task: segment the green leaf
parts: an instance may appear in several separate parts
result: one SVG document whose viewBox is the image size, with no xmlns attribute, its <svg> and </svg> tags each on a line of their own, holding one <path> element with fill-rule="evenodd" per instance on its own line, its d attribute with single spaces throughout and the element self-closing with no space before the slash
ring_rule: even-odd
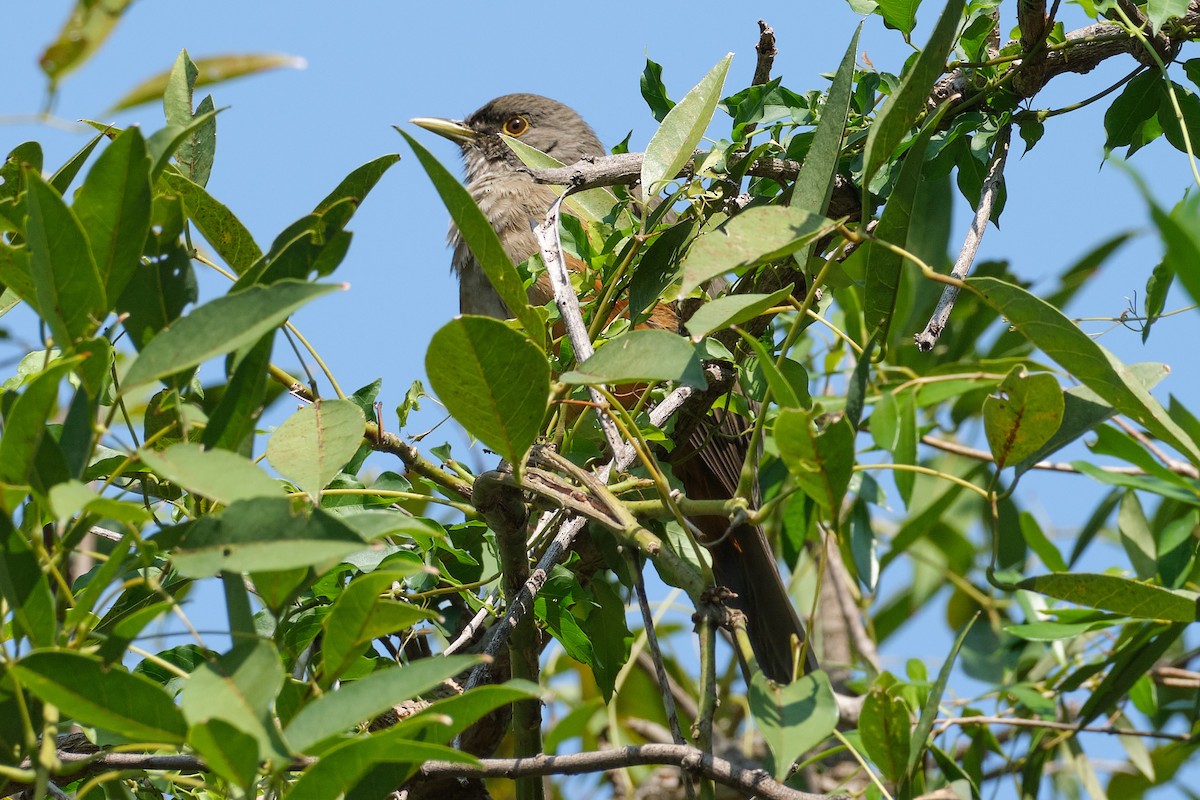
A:
<svg viewBox="0 0 1200 800">
<path fill-rule="evenodd" d="M 944 102 L 917 136 L 907 152 L 874 234 L 874 238 L 903 247 L 907 243 L 925 167 L 925 154 L 932 136 L 938 129 L 940 121 L 951 105 Z M 901 255 L 873 241 L 868 241 L 865 246 L 866 251 L 862 257 L 865 276 L 864 301 L 864 317 L 867 328 L 873 335 L 879 330 L 880 341 L 886 341 L 898 295 L 904 259 Z"/>
<path fill-rule="evenodd" d="M 131 674 L 119 666 L 106 665 L 97 657 L 67 650 L 47 649 L 32 652 L 10 667 L 17 675 L 23 686 L 45 702 L 56 705 L 64 715 L 82 724 L 103 728 L 131 741 L 173 744 L 182 744 L 187 730 L 183 717 L 171 698 L 160 685 L 140 675 Z"/>
<path fill-rule="evenodd" d="M 1047 355 L 1116 409 L 1141 423 L 1150 431 L 1175 447 L 1194 463 L 1200 463 L 1200 448 L 1170 417 L 1133 372 L 1081 330 L 1059 310 L 1024 289 L 995 278 L 976 277 L 967 279 L 967 285 L 989 305 L 1004 315 L 1014 327 Z"/>
<path fill-rule="evenodd" d="M 909 708 L 902 698 L 893 696 L 883 689 L 873 688 L 864 700 L 858 727 L 867 754 L 888 782 L 897 783 L 904 777 L 910 754 L 912 729 Z"/>
<path fill-rule="evenodd" d="M 149 178 L 149 163 L 144 142 L 138 128 L 131 127 L 119 135 L 106 147 L 90 170 L 75 199 L 74 210 L 88 238 L 92 252 L 107 299 L 118 299 L 139 266 L 150 225 L 151 209 L 151 188 Z"/>
<path fill-rule="evenodd" d="M 1174 271 L 1168 267 L 1165 261 L 1160 261 L 1153 269 L 1146 282 L 1144 304 L 1145 321 L 1142 326 L 1142 340 L 1144 345 L 1147 341 L 1152 327 L 1161 315 L 1165 307 L 1165 302 L 1174 278 Z"/>
<path fill-rule="evenodd" d="M 698 237 L 689 250 L 683 262 L 683 278 L 678 297 L 682 299 L 710 279 L 742 267 L 748 267 L 791 254 L 837 228 L 834 221 L 802 209 L 777 206 L 749 208 L 719 227 Z"/>
<path fill-rule="evenodd" d="M 320 501 L 321 492 L 357 452 L 365 432 L 366 420 L 362 409 L 351 400 L 318 400 L 310 405 L 303 407 L 290 417 L 272 433 L 266 448 L 267 459 L 278 472 L 308 494 L 316 502 Z"/>
<path fill-rule="evenodd" d="M 834 731 L 839 717 L 836 699 L 826 673 L 819 670 L 799 677 L 790 684 L 782 685 L 770 681 L 759 671 L 752 676 L 748 696 L 750 710 L 770 752 L 769 769 L 778 781 L 786 778 L 795 760 L 803 754 L 813 749 Z"/>
<path fill-rule="evenodd" d="M 204 760 L 206 766 L 229 783 L 247 790 L 257 777 L 259 762 L 259 748 L 255 737 L 220 719 L 212 719 L 190 727 L 187 734 L 187 741 Z"/>
<path fill-rule="evenodd" d="M 1157 546 L 1149 524 L 1136 493 L 1128 490 L 1122 498 L 1118 513 L 1118 528 L 1122 544 L 1140 580 L 1151 580 L 1157 575 Z"/>
<path fill-rule="evenodd" d="M 341 592 L 323 623 L 324 637 L 321 652 L 320 679 L 322 686 L 328 687 L 358 658 L 373 639 L 406 630 L 419 622 L 438 617 L 436 613 L 421 607 L 383 597 L 395 581 L 402 580 L 403 576 L 384 571 L 377 571 L 357 577 Z"/>
<path fill-rule="evenodd" d="M 78 2 L 74 4 L 69 17 L 59 32 L 55 41 L 46 48 L 38 61 L 43 71 L 48 76 L 52 88 L 65 76 L 88 60 L 104 42 L 133 0 L 108 0 L 102 3 L 88 2 Z"/>
<path fill-rule="evenodd" d="M 200 58 L 193 63 L 198 71 L 192 88 L 197 88 L 244 76 L 280 68 L 303 69 L 306 65 L 305 59 L 285 54 L 265 54 L 249 53 Z M 108 111 L 113 112 L 160 100 L 164 94 L 172 70 L 168 70 L 148 78 L 123 95 Z"/>
<path fill-rule="evenodd" d="M 26 206 L 28 214 L 26 234 L 31 274 L 35 283 L 38 308 L 60 346 L 69 347 L 73 341 L 89 337 L 109 311 L 104 286 L 85 233 L 78 219 L 59 194 L 45 182 L 38 171 L 26 167 L 23 174 L 27 185 Z"/>
<path fill-rule="evenodd" d="M 271 642 L 260 639 L 237 644 L 218 660 L 205 662 L 192 673 L 180 696 L 180 710 L 191 727 L 215 721 L 221 721 L 252 739 L 257 745 L 256 762 L 264 757 L 277 762 L 289 755 L 281 741 L 271 710 L 284 682 L 283 665 L 278 652 Z"/>
<path fill-rule="evenodd" d="M 711 120 L 720 97 L 733 54 L 729 53 L 692 89 L 666 115 L 647 146 L 642 163 L 641 178 L 642 199 L 646 202 L 660 191 L 663 183 L 672 180 L 691 159 Z"/>
<path fill-rule="evenodd" d="M 707 334 L 755 318 L 768 309 L 784 303 L 794 288 L 794 284 L 790 284 L 786 287 L 771 294 L 739 294 L 720 297 L 702 305 L 687 321 L 686 326 L 694 341 L 699 342 Z"/>
<path fill-rule="evenodd" d="M 149 342 L 126 374 L 122 387 L 123 394 L 148 383 L 253 343 L 282 323 L 296 310 L 317 297 L 345 287 L 331 284 L 314 284 L 293 280 L 283 280 L 268 286 L 252 286 L 234 294 L 217 298 L 197 308 L 176 322 Z"/>
<path fill-rule="evenodd" d="M 1032 577 L 1017 584 L 1022 588 L 1079 605 L 1113 612 L 1136 618 L 1172 622 L 1197 622 L 1197 594 L 1193 592 L 1169 589 L 1108 574 L 1064 573 Z"/>
<path fill-rule="evenodd" d="M 687 339 L 662 329 L 640 329 L 623 333 L 606 342 L 590 357 L 575 369 L 564 374 L 559 378 L 566 383 L 600 384 L 618 384 L 639 381 L 671 381 L 687 386 L 701 388 L 707 385 L 699 351 Z"/>
<path fill-rule="evenodd" d="M 1172 81 L 1168 84 L 1175 96 L 1175 100 L 1179 105 L 1178 116 L 1170 96 L 1165 90 L 1162 94 L 1157 118 L 1165 137 L 1171 145 L 1181 152 L 1188 153 L 1190 149 L 1193 154 L 1200 148 L 1200 97 L 1185 87 Z M 1184 129 L 1188 137 L 1184 137 Z"/>
<path fill-rule="evenodd" d="M 7 513 L 0 512 L 0 592 L 12 614 L 13 635 L 26 637 L 34 647 L 53 644 L 57 626 L 55 601 L 47 576 L 23 533 L 13 525 Z"/>
<path fill-rule="evenodd" d="M 825 429 L 818 432 L 814 419 L 816 413 L 800 409 L 788 408 L 780 411 L 775 424 L 774 437 L 781 456 L 789 471 L 804 491 L 826 510 L 837 510 L 848 487 L 854 463 L 854 429 L 844 416 L 827 423 Z"/>
<path fill-rule="evenodd" d="M 640 87 L 641 93 L 657 122 L 661 123 L 665 117 L 675 105 L 675 102 L 668 97 L 665 85 L 662 80 L 662 66 L 648 58 L 640 80 Z"/>
<path fill-rule="evenodd" d="M 678 279 L 680 257 L 693 238 L 698 224 L 695 219 L 685 219 L 662 232 L 646 249 L 629 283 L 629 312 L 635 324 L 639 324 L 647 318 L 662 295 L 672 283 Z"/>
<path fill-rule="evenodd" d="M 1101 713 L 1113 707 L 1140 680 L 1145 677 L 1168 649 L 1178 641 L 1187 626 L 1180 624 L 1163 626 L 1146 624 L 1130 636 L 1125 637 L 1117 652 L 1108 656 L 1107 662 L 1112 666 L 1098 686 L 1090 687 L 1087 698 L 1080 709 L 1078 718 L 1080 726 L 1086 726 Z"/>
<path fill-rule="evenodd" d="M 882 16 L 887 27 L 902 31 L 907 42 L 909 36 L 916 24 L 916 11 L 920 3 L 919 0 L 878 0 L 878 13 Z"/>
<path fill-rule="evenodd" d="M 519 680 L 512 680 L 500 685 L 483 685 L 461 695 L 453 695 L 434 702 L 416 714 L 398 723 L 394 728 L 398 735 L 416 737 L 429 741 L 448 741 L 483 717 L 501 706 L 510 704 L 518 700 L 538 698 L 542 696 L 542 688 L 535 683 Z M 548 753 L 550 744 L 546 742 Z"/>
<path fill-rule="evenodd" d="M 1162 264 L 1172 271 L 1194 302 L 1200 302 L 1200 276 L 1195 268 L 1200 258 L 1200 199 L 1194 194 L 1183 199 L 1168 214 L 1146 193 L 1146 198 L 1150 208 L 1152 218 L 1163 242 L 1165 252 Z"/>
<path fill-rule="evenodd" d="M 948 0 L 928 42 L 903 76 L 900 87 L 891 95 L 879 112 L 868 133 L 864 151 L 862 183 L 865 190 L 880 167 L 890 159 L 926 108 L 927 99 L 935 82 L 943 73 L 948 55 L 952 50 L 963 12 L 964 0 Z"/>
<path fill-rule="evenodd" d="M 183 201 L 188 217 L 225 263 L 239 276 L 243 275 L 263 254 L 250 233 L 239 219 L 224 205 L 211 196 L 205 189 L 174 169 L 166 169 L 159 180 Z"/>
<path fill-rule="evenodd" d="M 997 392 L 986 399 L 983 406 L 983 415 L 986 435 L 998 470 L 1012 463 L 1018 463 L 1035 452 L 1057 432 L 1063 419 L 1064 407 L 1063 391 L 1054 377 L 1047 373 L 1025 374 L 1023 367 L 1018 366 L 1013 368 L 997 388 Z"/>
<path fill-rule="evenodd" d="M 953 669 L 954 662 L 973 625 L 973 621 L 965 625 L 954 642 L 950 651 L 945 657 L 937 678 L 930 688 L 916 725 L 912 733 L 911 743 L 908 753 L 907 778 L 905 783 L 911 781 L 917 766 L 921 761 L 926 749 L 926 744 L 934 722 L 938 715 L 939 708 Z"/>
<path fill-rule="evenodd" d="M 1026 543 L 1048 569 L 1057 572 L 1066 572 L 1069 568 L 1058 550 L 1046 535 L 1032 513 L 1026 511 L 1022 511 L 1019 518 L 1020 530 Z"/>
<path fill-rule="evenodd" d="M 435 688 L 447 679 L 464 672 L 481 661 L 479 656 L 451 656 L 424 659 L 407 664 L 374 672 L 360 679 L 343 683 L 337 691 L 320 696 L 306 705 L 287 725 L 285 732 L 289 744 L 298 752 L 309 753 L 317 745 L 331 737 L 352 730 L 355 725 L 372 719 L 396 705 Z"/>
<path fill-rule="evenodd" d="M 1144 124 L 1157 113 L 1165 94 L 1162 76 L 1155 70 L 1147 70 L 1132 79 L 1112 102 L 1105 113 L 1104 124 L 1106 133 L 1105 150 L 1109 151 L 1122 146 L 1131 145 Z"/>
<path fill-rule="evenodd" d="M 541 318 L 529 304 L 524 284 L 504 249 L 496 232 L 463 185 L 421 145 L 407 133 L 397 128 L 413 150 L 437 191 L 465 242 L 505 305 L 536 343 L 540 341 L 544 328 Z"/>
<path fill-rule="evenodd" d="M 360 793 L 365 797 L 381 797 L 403 784 L 415 773 L 419 765 L 430 760 L 447 761 L 464 764 L 478 764 L 478 760 L 471 754 L 447 747 L 403 738 L 393 731 L 385 731 L 368 736 L 351 739 L 323 753 L 321 758 L 303 772 L 283 797 L 286 800 L 323 800 L 345 796 L 361 796 L 354 789 L 374 769 L 391 766 L 396 768 L 385 771 L 386 779 L 380 782 L 385 786 L 373 787 L 373 791 Z"/>
<path fill-rule="evenodd" d="M 60 195 L 65 196 L 72 182 L 98 144 L 107 137 L 101 132 L 92 139 L 51 176 L 49 183 Z"/>
<path fill-rule="evenodd" d="M 23 391 L 7 408 L 4 418 L 4 426 L 0 438 L 0 483 L 23 484 L 28 481 L 40 447 L 46 435 L 46 426 L 57 399 L 59 386 L 64 375 L 70 372 L 79 362 L 78 358 L 53 360 L 44 370 L 28 381 Z"/>
<path fill-rule="evenodd" d="M 171 554 L 173 566 L 183 577 L 200 578 L 211 576 L 223 571 L 235 573 L 263 571 L 278 571 L 305 567 L 328 566 L 363 548 L 364 540 L 335 516 L 319 508 L 295 510 L 287 497 L 261 498 L 234 502 L 222 514 L 213 514 L 164 530 L 162 534 L 179 539 Z"/>
<path fill-rule="evenodd" d="M 619 200 L 607 189 L 602 187 L 573 193 L 567 197 L 564 203 L 569 210 L 586 222 L 601 222 L 610 216 L 617 207 Z M 534 169 L 546 169 L 562 167 L 563 163 L 520 140 L 501 133 L 500 138 L 521 160 L 527 166 Z M 628 223 L 631 227 L 635 221 L 626 210 L 622 209 L 622 224 Z"/>
<path fill-rule="evenodd" d="M 273 332 L 267 334 L 245 353 L 233 368 L 233 372 L 215 409 L 211 411 L 203 436 L 203 445 L 209 449 L 224 449 L 236 452 L 250 453 L 247 443 L 254 433 L 255 423 L 262 411 L 271 384 L 267 379 L 274 336 Z"/>
<path fill-rule="evenodd" d="M 227 450 L 206 450 L 197 444 L 179 443 L 160 451 L 145 449 L 139 452 L 139 459 L 157 474 L 192 493 L 206 497 L 224 505 L 255 497 L 280 497 L 282 490 L 278 482 L 248 459 Z"/>
<path fill-rule="evenodd" d="M 378 157 L 352 170 L 314 209 L 314 213 L 323 214 L 334 206 L 346 200 L 352 201 L 355 206 L 359 206 L 389 168 L 400 160 L 400 155 L 392 153 Z"/>
<path fill-rule="evenodd" d="M 184 141 L 214 120 L 219 110 L 214 110 L 196 114 L 190 123 L 183 125 L 169 125 L 151 135 L 146 142 L 152 164 L 151 171 L 151 179 L 156 181 L 168 165 L 170 160 Z"/>
<path fill-rule="evenodd" d="M 202 115 L 213 110 L 212 96 L 205 98 L 193 114 L 193 92 L 198 73 L 197 67 L 184 48 L 180 53 L 170 72 L 163 94 L 163 100 L 166 120 L 169 125 L 187 127 L 195 116 Z M 183 174 L 200 186 L 206 185 L 211 169 L 215 150 L 216 130 L 216 116 L 212 116 L 204 125 L 193 128 L 175 150 L 175 158 Z"/>
<path fill-rule="evenodd" d="M 1157 35 L 1166 21 L 1170 19 L 1176 19 L 1184 16 L 1189 10 L 1189 0 L 1147 0 L 1144 11 L 1151 24 L 1153 33 Z"/>
<path fill-rule="evenodd" d="M 518 463 L 537 437 L 548 406 L 550 383 L 550 366 L 544 354 L 530 339 L 499 321 L 484 317 L 465 316 L 454 319 L 434 334 L 426 355 L 425 365 L 431 386 L 453 417 L 471 434 L 512 463 Z"/>
<path fill-rule="evenodd" d="M 788 206 L 820 214 L 826 213 L 836 177 L 838 161 L 850 106 L 858 44 L 862 28 L 861 22 L 855 32 L 839 66 L 822 107 L 821 118 L 814 133 L 813 140 L 796 179 Z"/>
<path fill-rule="evenodd" d="M 753 349 L 757 358 L 757 364 L 763 375 L 775 401 L 781 408 L 802 408 L 811 406 L 811 399 L 807 392 L 807 375 L 803 383 L 804 393 L 803 397 L 797 390 L 797 385 L 788 379 L 781 367 L 776 364 L 772 355 L 761 342 L 742 331 L 742 337 Z M 793 364 L 803 372 L 803 367 L 797 362 L 785 359 L 784 364 Z"/>
</svg>

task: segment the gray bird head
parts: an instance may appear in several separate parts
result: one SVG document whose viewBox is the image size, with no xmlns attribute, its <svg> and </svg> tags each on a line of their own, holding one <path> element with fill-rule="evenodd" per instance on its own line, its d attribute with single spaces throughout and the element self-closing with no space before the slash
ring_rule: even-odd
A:
<svg viewBox="0 0 1200 800">
<path fill-rule="evenodd" d="M 501 96 L 492 100 L 471 114 L 462 122 L 438 118 L 416 118 L 411 120 L 414 124 L 457 142 L 461 147 L 466 166 L 468 184 L 501 170 L 519 169 L 523 163 L 500 138 L 501 133 L 516 138 L 565 164 L 571 164 L 586 156 L 603 156 L 606 152 L 591 127 L 570 107 L 544 96 L 520 93 Z"/>
</svg>

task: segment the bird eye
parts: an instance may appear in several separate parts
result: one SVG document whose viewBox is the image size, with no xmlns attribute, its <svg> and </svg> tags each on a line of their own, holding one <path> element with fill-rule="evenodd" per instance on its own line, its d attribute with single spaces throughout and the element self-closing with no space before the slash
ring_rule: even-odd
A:
<svg viewBox="0 0 1200 800">
<path fill-rule="evenodd" d="M 513 116 L 506 121 L 502 128 L 503 133 L 513 137 L 519 137 L 525 133 L 529 128 L 529 122 L 524 116 Z"/>
</svg>

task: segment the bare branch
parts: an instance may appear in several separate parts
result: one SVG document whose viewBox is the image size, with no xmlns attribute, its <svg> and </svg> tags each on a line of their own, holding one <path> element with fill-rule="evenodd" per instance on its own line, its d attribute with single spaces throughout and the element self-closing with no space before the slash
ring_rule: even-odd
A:
<svg viewBox="0 0 1200 800">
<path fill-rule="evenodd" d="M 981 240 L 990 220 L 995 200 L 1003 179 L 1003 170 L 1009 147 L 1011 124 L 1003 126 L 996 136 L 992 159 L 983 185 L 977 210 L 962 249 L 950 274 L 961 281 L 967 277 L 976 255 Z M 930 352 L 946 325 L 960 290 L 958 286 L 948 284 L 944 288 L 934 312 L 925 329 L 914 337 L 918 347 L 923 352 Z"/>
</svg>

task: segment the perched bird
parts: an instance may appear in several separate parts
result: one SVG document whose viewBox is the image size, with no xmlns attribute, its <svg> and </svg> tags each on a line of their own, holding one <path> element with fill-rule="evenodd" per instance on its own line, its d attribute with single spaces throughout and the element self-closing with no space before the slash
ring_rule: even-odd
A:
<svg viewBox="0 0 1200 800">
<path fill-rule="evenodd" d="M 534 182 L 499 134 L 512 136 L 568 165 L 586 157 L 599 157 L 607 154 L 593 130 L 571 107 L 535 94 L 509 94 L 490 101 L 461 122 L 439 118 L 415 118 L 412 123 L 459 143 L 466 166 L 466 187 L 496 231 L 509 258 L 519 264 L 539 250 L 531 225 L 540 223 L 557 194 L 554 188 Z M 704 535 L 711 554 L 715 583 L 737 594 L 728 604 L 744 612 L 755 657 L 765 675 L 778 683 L 790 682 L 794 673 L 794 652 L 806 639 L 805 629 L 788 595 L 771 550 L 761 528 L 743 523 L 730 528 L 725 517 L 698 517 L 691 520 Z M 723 435 L 736 430 L 732 419 L 720 415 L 672 455 L 672 469 L 691 499 L 727 499 L 734 494 L 748 443 L 744 436 L 710 435 L 712 425 L 721 425 Z M 453 250 L 452 267 L 460 282 L 460 312 L 506 318 L 511 315 L 454 226 L 449 237 Z M 652 323 L 679 331 L 678 314 L 672 305 L 663 303 L 653 310 Z M 530 302 L 541 305 L 553 298 L 548 279 L 543 273 L 529 291 Z M 816 669 L 816 659 L 808 646 L 803 671 Z"/>
</svg>

